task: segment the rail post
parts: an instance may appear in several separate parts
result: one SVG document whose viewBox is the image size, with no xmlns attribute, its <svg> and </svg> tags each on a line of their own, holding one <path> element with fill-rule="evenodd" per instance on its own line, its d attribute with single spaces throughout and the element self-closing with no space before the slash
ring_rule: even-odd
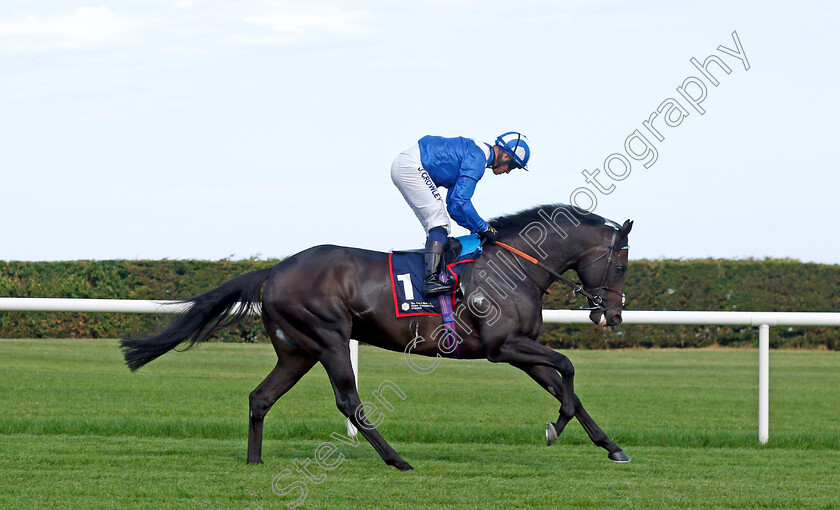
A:
<svg viewBox="0 0 840 510">
<path fill-rule="evenodd" d="M 761 324 L 759 327 L 759 369 L 758 410 L 759 416 L 758 437 L 760 444 L 766 444 L 769 439 L 769 324 Z"/>
</svg>

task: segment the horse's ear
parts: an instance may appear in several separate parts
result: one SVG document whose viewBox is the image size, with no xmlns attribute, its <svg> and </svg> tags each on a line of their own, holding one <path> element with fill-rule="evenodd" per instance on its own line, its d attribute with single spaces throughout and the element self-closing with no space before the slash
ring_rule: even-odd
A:
<svg viewBox="0 0 840 510">
<path fill-rule="evenodd" d="M 632 228 L 634 222 L 628 219 L 624 223 L 619 230 L 619 234 L 620 233 L 622 237 L 627 236 Z"/>
</svg>

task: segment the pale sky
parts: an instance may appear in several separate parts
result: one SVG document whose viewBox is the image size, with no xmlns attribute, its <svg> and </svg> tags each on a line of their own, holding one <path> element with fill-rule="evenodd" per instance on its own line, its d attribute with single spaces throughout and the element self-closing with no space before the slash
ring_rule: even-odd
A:
<svg viewBox="0 0 840 510">
<path fill-rule="evenodd" d="M 840 264 L 840 242 L 834 227 L 840 218 L 838 155 L 840 6 L 837 2 L 515 1 L 158 1 L 3 1 L 0 5 L 0 160 L 2 232 L 0 260 L 273 258 L 286 256 L 317 244 L 329 243 L 383 250 L 421 247 L 423 230 L 389 178 L 393 157 L 424 135 L 465 136 L 491 142 L 502 132 L 518 129 L 531 139 L 531 171 L 495 177 L 488 171 L 477 187 L 474 206 L 485 219 L 545 203 L 568 202 L 582 186 L 598 200 L 593 212 L 616 221 L 636 220 L 630 239 L 630 258 L 786 258 Z M 655 118 L 662 142 L 643 125 L 666 100 L 675 99 L 688 112 L 674 128 Z M 629 158 L 624 142 L 636 129 L 646 136 L 659 154 L 653 166 Z M 701 116 L 676 89 L 693 75 L 707 88 Z M 728 75 L 713 63 L 709 68 L 720 84 L 715 88 L 690 61 L 716 55 L 732 70 Z M 604 171 L 604 161 L 616 152 L 632 163 L 628 173 L 614 159 L 612 180 Z M 717 48 L 737 49 L 732 33 L 736 32 L 748 63 Z M 597 171 L 602 192 L 582 174 Z M 578 192 L 579 205 L 589 208 L 585 192 Z M 691 84 L 685 92 L 698 96 L 700 87 Z"/>
</svg>

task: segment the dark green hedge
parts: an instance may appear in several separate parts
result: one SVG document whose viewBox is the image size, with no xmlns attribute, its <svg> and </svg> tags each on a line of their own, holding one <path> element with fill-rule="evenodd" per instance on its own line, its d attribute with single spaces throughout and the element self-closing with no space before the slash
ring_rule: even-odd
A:
<svg viewBox="0 0 840 510">
<path fill-rule="evenodd" d="M 116 260 L 110 261 L 34 262 L 0 262 L 0 297 L 33 297 L 167 300 L 185 298 L 206 292 L 232 277 L 254 269 L 273 266 L 277 261 L 203 261 L 181 260 L 145 261 Z M 0 338 L 37 338 L 48 337 L 113 338 L 128 332 L 143 332 L 163 329 L 172 316 L 163 314 L 65 313 L 0 312 Z M 256 317 L 247 319 L 233 328 L 217 333 L 214 338 L 223 341 L 260 341 L 267 340 L 260 320 Z"/>
<path fill-rule="evenodd" d="M 840 311 L 840 265 L 824 265 L 772 259 L 763 261 L 697 260 L 630 261 L 625 289 L 629 309 L 652 310 L 830 311 Z M 254 269 L 271 266 L 277 261 L 184 261 L 180 260 L 142 261 L 112 261 L 40 262 L 0 262 L 0 297 L 49 297 L 151 299 L 177 299 L 202 293 L 237 275 Z M 631 325 L 610 329 L 589 325 L 546 325 L 541 339 L 553 347 L 574 348 L 750 346 L 757 343 L 757 335 L 752 327 L 682 326 L 653 326 Z M 170 318 L 164 315 L 129 314 L 23 313 L 0 312 L 0 338 L 79 337 L 115 337 L 124 332 L 161 329 Z M 774 348 L 794 347 L 840 349 L 840 329 L 825 327 L 778 327 L 771 330 L 771 344 Z M 266 339 L 260 320 L 253 318 L 216 336 L 220 341 L 262 341 Z M 555 283 L 546 299 L 545 308 L 573 308 L 582 304 L 566 287 Z"/>
<path fill-rule="evenodd" d="M 793 260 L 707 260 L 636 260 L 630 262 L 625 287 L 628 310 L 764 311 L 840 311 L 840 265 L 803 263 Z M 751 327 L 625 325 L 612 329 L 581 325 L 546 325 L 541 339 L 553 347 L 566 348 L 689 347 L 732 346 L 757 346 L 757 332 Z M 827 327 L 779 327 L 771 329 L 771 347 L 821 348 L 840 349 L 840 329 Z M 582 297 L 575 301 L 574 294 L 555 283 L 545 301 L 545 308 L 571 308 L 582 305 Z"/>
</svg>

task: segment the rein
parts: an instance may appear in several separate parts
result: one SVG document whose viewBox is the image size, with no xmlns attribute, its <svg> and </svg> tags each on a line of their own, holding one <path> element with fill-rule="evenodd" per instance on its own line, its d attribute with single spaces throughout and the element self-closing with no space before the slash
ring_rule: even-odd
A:
<svg viewBox="0 0 840 510">
<path fill-rule="evenodd" d="M 536 265 L 549 273 L 563 283 L 571 288 L 575 293 L 583 296 L 589 300 L 593 305 L 592 309 L 597 309 L 607 311 L 599 291 L 604 290 L 618 294 L 622 297 L 622 307 L 624 303 L 624 294 L 606 286 L 606 281 L 607 275 L 613 256 L 617 232 L 616 230 L 613 234 L 609 249 L 593 260 L 588 262 L 582 266 L 578 266 L 578 270 L 582 269 L 597 262 L 605 257 L 609 257 L 605 266 L 601 284 L 600 286 L 593 289 L 599 292 L 593 294 L 585 289 L 582 284 L 576 284 L 563 276 L 555 270 L 544 264 L 534 257 L 525 253 L 518 249 L 499 241 L 491 241 L 495 244 Z"/>
</svg>

